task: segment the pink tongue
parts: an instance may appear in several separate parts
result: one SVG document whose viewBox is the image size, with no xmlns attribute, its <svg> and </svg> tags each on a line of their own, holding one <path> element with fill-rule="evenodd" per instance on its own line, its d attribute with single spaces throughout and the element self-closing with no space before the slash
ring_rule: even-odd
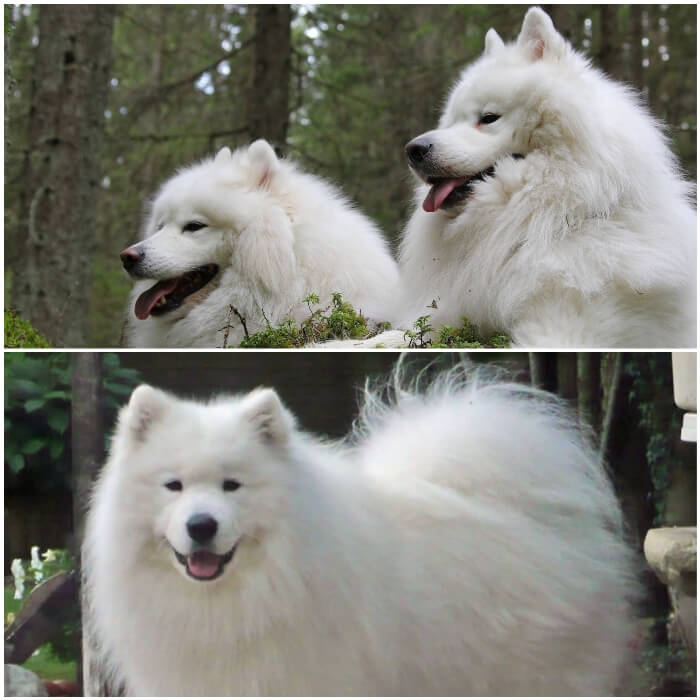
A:
<svg viewBox="0 0 700 700">
<path fill-rule="evenodd" d="M 158 283 L 140 295 L 136 302 L 134 309 L 135 315 L 141 320 L 145 320 L 150 315 L 151 311 L 160 298 L 172 292 L 178 284 L 178 278 L 165 280 Z"/>
<path fill-rule="evenodd" d="M 443 181 L 433 186 L 430 190 L 423 203 L 423 209 L 427 212 L 434 212 L 441 208 L 444 201 L 454 189 L 464 184 L 467 180 L 466 176 L 465 178 L 456 178 Z"/>
<path fill-rule="evenodd" d="M 195 552 L 187 557 L 187 565 L 190 572 L 195 576 L 201 578 L 209 578 L 215 575 L 219 568 L 219 556 L 213 553 L 204 550 Z"/>
</svg>

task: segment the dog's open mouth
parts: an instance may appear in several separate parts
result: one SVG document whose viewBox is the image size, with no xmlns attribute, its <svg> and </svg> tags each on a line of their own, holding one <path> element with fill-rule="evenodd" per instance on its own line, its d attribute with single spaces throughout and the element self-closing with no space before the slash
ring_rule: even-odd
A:
<svg viewBox="0 0 700 700">
<path fill-rule="evenodd" d="M 441 209 L 445 210 L 463 203 L 472 194 L 475 184 L 493 176 L 495 172 L 496 164 L 496 163 L 471 176 L 457 177 L 442 177 L 421 172 L 414 166 L 414 171 L 431 187 L 423 203 L 423 209 L 427 212 L 434 212 Z M 509 157 L 519 160 L 526 157 L 519 153 L 512 153 Z"/>
<path fill-rule="evenodd" d="M 135 303 L 134 312 L 137 318 L 144 320 L 151 315 L 158 316 L 172 311 L 180 306 L 185 298 L 198 291 L 210 282 L 218 274 L 219 267 L 215 264 L 207 264 L 194 269 L 178 277 L 160 281 L 152 287 L 140 295 Z"/>
<path fill-rule="evenodd" d="M 202 581 L 206 581 L 215 579 L 223 573 L 225 567 L 231 560 L 234 554 L 237 544 L 227 553 L 220 555 L 205 549 L 199 549 L 186 556 L 173 549 L 178 562 L 184 566 L 187 574 L 192 578 Z"/>
<path fill-rule="evenodd" d="M 426 182 L 432 186 L 423 203 L 423 209 L 427 212 L 434 212 L 440 209 L 446 209 L 461 203 L 471 195 L 474 183 L 481 181 L 494 174 L 495 166 L 491 166 L 469 177 L 452 178 L 428 177 Z"/>
</svg>

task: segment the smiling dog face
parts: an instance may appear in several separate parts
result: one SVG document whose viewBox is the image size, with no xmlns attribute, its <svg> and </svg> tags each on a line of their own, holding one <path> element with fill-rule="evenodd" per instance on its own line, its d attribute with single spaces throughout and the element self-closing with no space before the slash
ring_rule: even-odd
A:
<svg viewBox="0 0 700 700">
<path fill-rule="evenodd" d="M 203 404 L 178 399 L 145 385 L 135 390 L 127 407 L 123 409 L 113 448 L 122 457 L 118 480 L 133 503 L 141 503 L 143 508 L 137 517 L 143 526 L 143 549 L 163 562 L 169 560 L 173 567 L 188 580 L 199 583 L 214 581 L 237 573 L 241 561 L 264 548 L 265 537 L 276 527 L 278 519 L 270 514 L 280 510 L 279 477 L 273 477 L 276 464 L 283 458 L 292 423 L 275 392 L 267 389 L 257 390 L 241 398 L 229 398 Z"/>
</svg>

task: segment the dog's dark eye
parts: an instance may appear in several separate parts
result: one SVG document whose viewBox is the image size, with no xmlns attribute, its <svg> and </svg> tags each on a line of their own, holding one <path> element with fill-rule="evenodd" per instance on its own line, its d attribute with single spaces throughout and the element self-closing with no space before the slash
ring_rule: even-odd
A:
<svg viewBox="0 0 700 700">
<path fill-rule="evenodd" d="M 183 232 L 194 232 L 206 227 L 207 227 L 207 224 L 197 221 L 191 221 L 186 224 L 183 228 Z"/>
<path fill-rule="evenodd" d="M 241 485 L 238 481 L 231 479 L 226 479 L 223 483 L 223 491 L 234 491 L 238 489 Z"/>
<path fill-rule="evenodd" d="M 481 115 L 479 119 L 479 124 L 489 124 L 494 122 L 500 119 L 501 115 L 490 113 L 486 113 Z"/>
<path fill-rule="evenodd" d="M 165 488 L 171 491 L 181 491 L 183 487 L 181 480 L 170 480 L 164 484 Z"/>
</svg>

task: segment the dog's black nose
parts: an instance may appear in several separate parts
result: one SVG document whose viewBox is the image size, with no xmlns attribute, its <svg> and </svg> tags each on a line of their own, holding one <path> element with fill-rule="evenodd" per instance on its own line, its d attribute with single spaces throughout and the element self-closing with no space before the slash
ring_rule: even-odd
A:
<svg viewBox="0 0 700 700">
<path fill-rule="evenodd" d="M 130 270 L 144 258 L 144 252 L 136 247 L 131 247 L 124 250 L 119 254 L 124 268 L 128 271 Z"/>
<path fill-rule="evenodd" d="M 418 164 L 423 161 L 431 150 L 433 145 L 429 140 L 421 136 L 419 136 L 410 141 L 405 147 L 406 154 L 411 164 Z"/>
<path fill-rule="evenodd" d="M 218 528 L 218 523 L 212 516 L 207 513 L 196 513 L 188 519 L 186 525 L 188 533 L 195 542 L 202 544 L 212 539 L 216 533 Z"/>
</svg>

